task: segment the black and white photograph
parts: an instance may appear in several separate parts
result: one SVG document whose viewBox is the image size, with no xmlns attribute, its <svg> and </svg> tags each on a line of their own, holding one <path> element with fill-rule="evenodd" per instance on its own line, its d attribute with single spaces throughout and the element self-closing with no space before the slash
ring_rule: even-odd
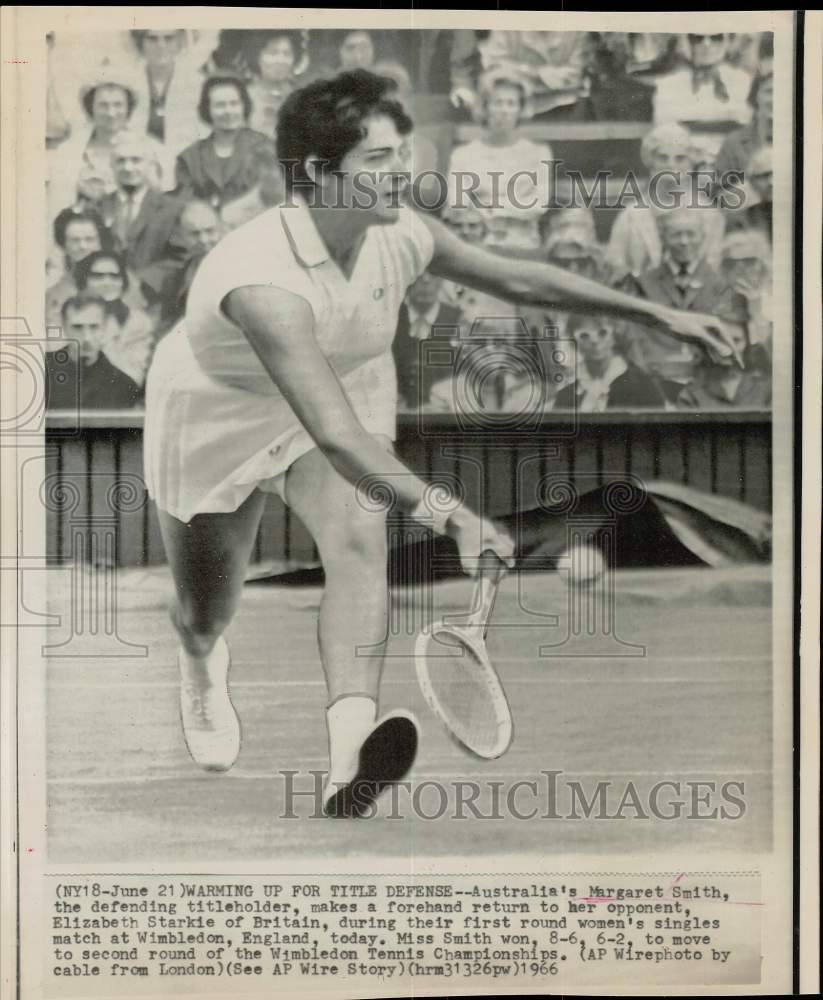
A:
<svg viewBox="0 0 823 1000">
<path fill-rule="evenodd" d="M 36 762 L 35 826 L 45 914 L 41 981 L 22 996 L 194 995 L 211 975 L 249 976 L 232 996 L 305 977 L 293 991 L 370 989 L 386 996 L 610 987 L 791 988 L 792 688 L 800 341 L 801 51 L 797 12 L 598 14 L 360 11 L 212 8 L 93 8 L 63 7 L 42 12 L 35 208 L 26 219 L 26 293 L 3 311 L 3 338 L 20 354 L 10 426 L 17 456 L 18 627 L 40 658 L 24 683 L 18 664 L 18 726 L 42 717 L 22 738 Z M 145 950 L 145 931 L 75 933 L 109 912 L 194 914 L 245 894 L 257 907 L 237 931 L 209 951 L 172 933 L 148 944 L 191 944 L 167 954 Z M 331 951 L 307 914 L 371 894 L 371 885 L 289 885 L 286 872 L 334 872 L 390 874 L 380 914 L 436 913 L 407 927 L 456 927 L 459 933 L 419 941 L 382 915 L 333 925 Z M 280 873 L 285 922 L 234 877 Z M 517 903 L 469 903 L 492 889 L 453 889 L 446 878 L 476 872 Z M 456 909 L 399 900 L 453 894 Z M 777 922 L 773 954 L 760 946 L 771 920 Z M 516 889 L 529 873 L 545 873 L 544 885 Z"/>
</svg>

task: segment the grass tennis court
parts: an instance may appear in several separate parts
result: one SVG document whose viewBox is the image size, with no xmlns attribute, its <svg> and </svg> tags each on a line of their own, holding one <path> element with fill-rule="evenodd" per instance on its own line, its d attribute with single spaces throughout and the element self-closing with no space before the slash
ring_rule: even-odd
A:
<svg viewBox="0 0 823 1000">
<path fill-rule="evenodd" d="M 510 752 L 496 761 L 477 761 L 455 745 L 428 710 L 418 689 L 410 655 L 415 637 L 403 612 L 386 661 L 381 708 L 408 707 L 417 714 L 423 738 L 411 781 L 485 781 L 477 808 L 488 814 L 495 781 L 504 789 L 523 779 L 546 783 L 540 771 L 562 771 L 561 783 L 578 781 L 589 792 L 601 778 L 619 789 L 631 779 L 641 794 L 658 781 L 744 781 L 746 812 L 736 820 L 487 819 L 449 819 L 453 801 L 440 819 L 389 819 L 390 801 L 373 820 L 339 821 L 311 817 L 312 803 L 306 796 L 295 800 L 296 819 L 284 819 L 284 770 L 305 772 L 299 787 L 311 787 L 309 771 L 326 768 L 325 691 L 314 635 L 320 588 L 247 584 L 241 609 L 228 635 L 233 654 L 232 695 L 243 724 L 243 747 L 238 762 L 228 774 L 203 773 L 189 760 L 179 728 L 175 639 L 164 608 L 170 583 L 164 569 L 118 571 L 118 634 L 128 642 L 148 645 L 148 655 L 52 657 L 47 661 L 49 861 L 53 863 L 236 862 L 308 856 L 435 856 L 534 852 L 545 855 L 631 850 L 636 853 L 677 850 L 763 851 L 770 848 L 772 796 L 771 764 L 772 684 L 769 566 L 726 569 L 623 570 L 616 575 L 614 630 L 621 639 L 647 649 L 617 647 L 612 639 L 586 635 L 559 646 L 568 621 L 568 591 L 555 573 L 525 574 L 502 582 L 487 643 L 509 698 L 516 726 Z M 434 615 L 466 609 L 473 583 L 466 578 L 435 585 Z M 62 617 L 49 642 L 67 634 L 71 573 L 51 571 L 50 612 Z M 422 591 L 398 591 L 395 605 L 412 607 L 418 624 L 425 601 Z M 419 798 L 423 812 L 438 812 L 437 794 Z M 516 800 L 522 812 L 536 804 L 528 794 Z M 410 796 L 401 794 L 396 802 L 409 813 Z"/>
</svg>

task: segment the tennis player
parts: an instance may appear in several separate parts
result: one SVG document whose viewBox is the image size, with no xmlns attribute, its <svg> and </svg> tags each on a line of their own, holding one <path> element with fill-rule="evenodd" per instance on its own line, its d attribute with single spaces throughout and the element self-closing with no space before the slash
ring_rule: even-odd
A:
<svg viewBox="0 0 823 1000">
<path fill-rule="evenodd" d="M 328 690 L 329 769 L 323 805 L 328 815 L 355 815 L 412 766 L 417 746 L 417 727 L 408 712 L 378 716 L 378 695 L 387 625 L 385 512 L 357 494 L 365 479 L 389 486 L 399 507 L 454 538 L 468 571 L 488 548 L 511 566 L 513 543 L 504 530 L 455 501 L 439 514 L 427 500 L 427 485 L 409 472 L 393 454 L 397 393 L 391 346 L 405 289 L 426 270 L 514 303 L 591 307 L 639 317 L 668 333 L 730 354 L 722 331 L 710 320 L 631 298 L 546 264 L 510 261 L 460 241 L 443 224 L 402 204 L 413 122 L 390 94 L 391 82 L 361 69 L 308 85 L 286 99 L 279 116 L 278 153 L 287 173 L 287 199 L 226 236 L 204 259 L 190 288 L 184 320 L 158 346 L 147 381 L 145 459 L 148 488 L 158 508 L 162 534 L 176 589 L 171 617 L 180 639 L 181 717 L 186 744 L 194 761 L 206 769 L 227 770 L 240 751 L 240 725 L 228 692 L 230 654 L 224 635 L 237 607 L 267 492 L 277 492 L 313 535 L 325 570 L 326 584 L 319 616 L 319 648 Z"/>
</svg>

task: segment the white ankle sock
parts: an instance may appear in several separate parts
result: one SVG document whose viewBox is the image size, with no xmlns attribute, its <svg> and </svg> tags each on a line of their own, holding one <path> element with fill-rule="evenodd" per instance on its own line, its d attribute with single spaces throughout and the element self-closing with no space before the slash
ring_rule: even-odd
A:
<svg viewBox="0 0 823 1000">
<path fill-rule="evenodd" d="M 225 672 L 228 660 L 226 653 L 226 643 L 222 636 L 217 641 L 210 654 L 205 657 L 197 657 L 189 655 L 182 646 L 180 647 L 179 658 L 181 677 L 185 683 L 194 684 L 201 684 L 206 680 L 214 683 L 222 681 L 225 677 Z"/>
<path fill-rule="evenodd" d="M 352 779 L 357 769 L 359 751 L 365 738 L 373 727 L 376 721 L 377 707 L 376 701 L 368 695 L 345 695 L 335 701 L 327 710 L 327 722 L 329 738 L 329 773 L 328 784 L 344 783 Z"/>
</svg>

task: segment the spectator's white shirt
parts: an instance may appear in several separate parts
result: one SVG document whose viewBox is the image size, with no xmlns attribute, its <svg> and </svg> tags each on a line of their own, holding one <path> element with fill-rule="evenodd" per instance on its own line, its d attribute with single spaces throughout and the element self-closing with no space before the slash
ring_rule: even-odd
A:
<svg viewBox="0 0 823 1000">
<path fill-rule="evenodd" d="M 166 149 L 168 159 L 173 162 L 177 155 L 193 143 L 208 136 L 211 130 L 209 126 L 201 121 L 197 110 L 202 86 L 205 78 L 198 65 L 189 54 L 184 53 L 176 58 L 174 71 L 169 81 L 164 104 L 164 137 L 162 144 Z M 137 103 L 130 126 L 135 131 L 145 134 L 148 124 L 151 106 L 151 90 L 144 61 L 140 60 L 132 81 L 137 97 Z"/>
<path fill-rule="evenodd" d="M 436 301 L 424 314 L 415 309 L 410 303 L 406 303 L 409 319 L 409 334 L 412 338 L 420 340 L 427 339 L 431 336 L 432 328 L 436 321 L 440 306 L 440 302 Z"/>
<path fill-rule="evenodd" d="M 751 121 L 752 109 L 747 100 L 751 85 L 752 77 L 748 72 L 722 62 L 717 68 L 718 77 L 728 93 L 728 100 L 723 100 L 716 94 L 714 82 L 710 79 L 702 80 L 695 91 L 693 87 L 693 72 L 691 68 L 682 68 L 658 79 L 654 104 L 654 122 L 711 122 L 732 121 L 744 125 Z"/>
<path fill-rule="evenodd" d="M 601 375 L 597 376 L 592 375 L 585 363 L 581 360 L 579 364 L 577 379 L 580 397 L 577 403 L 578 412 L 587 413 L 599 413 L 607 411 L 609 394 L 612 383 L 627 371 L 628 366 L 625 360 L 619 355 L 614 355 Z"/>
</svg>

